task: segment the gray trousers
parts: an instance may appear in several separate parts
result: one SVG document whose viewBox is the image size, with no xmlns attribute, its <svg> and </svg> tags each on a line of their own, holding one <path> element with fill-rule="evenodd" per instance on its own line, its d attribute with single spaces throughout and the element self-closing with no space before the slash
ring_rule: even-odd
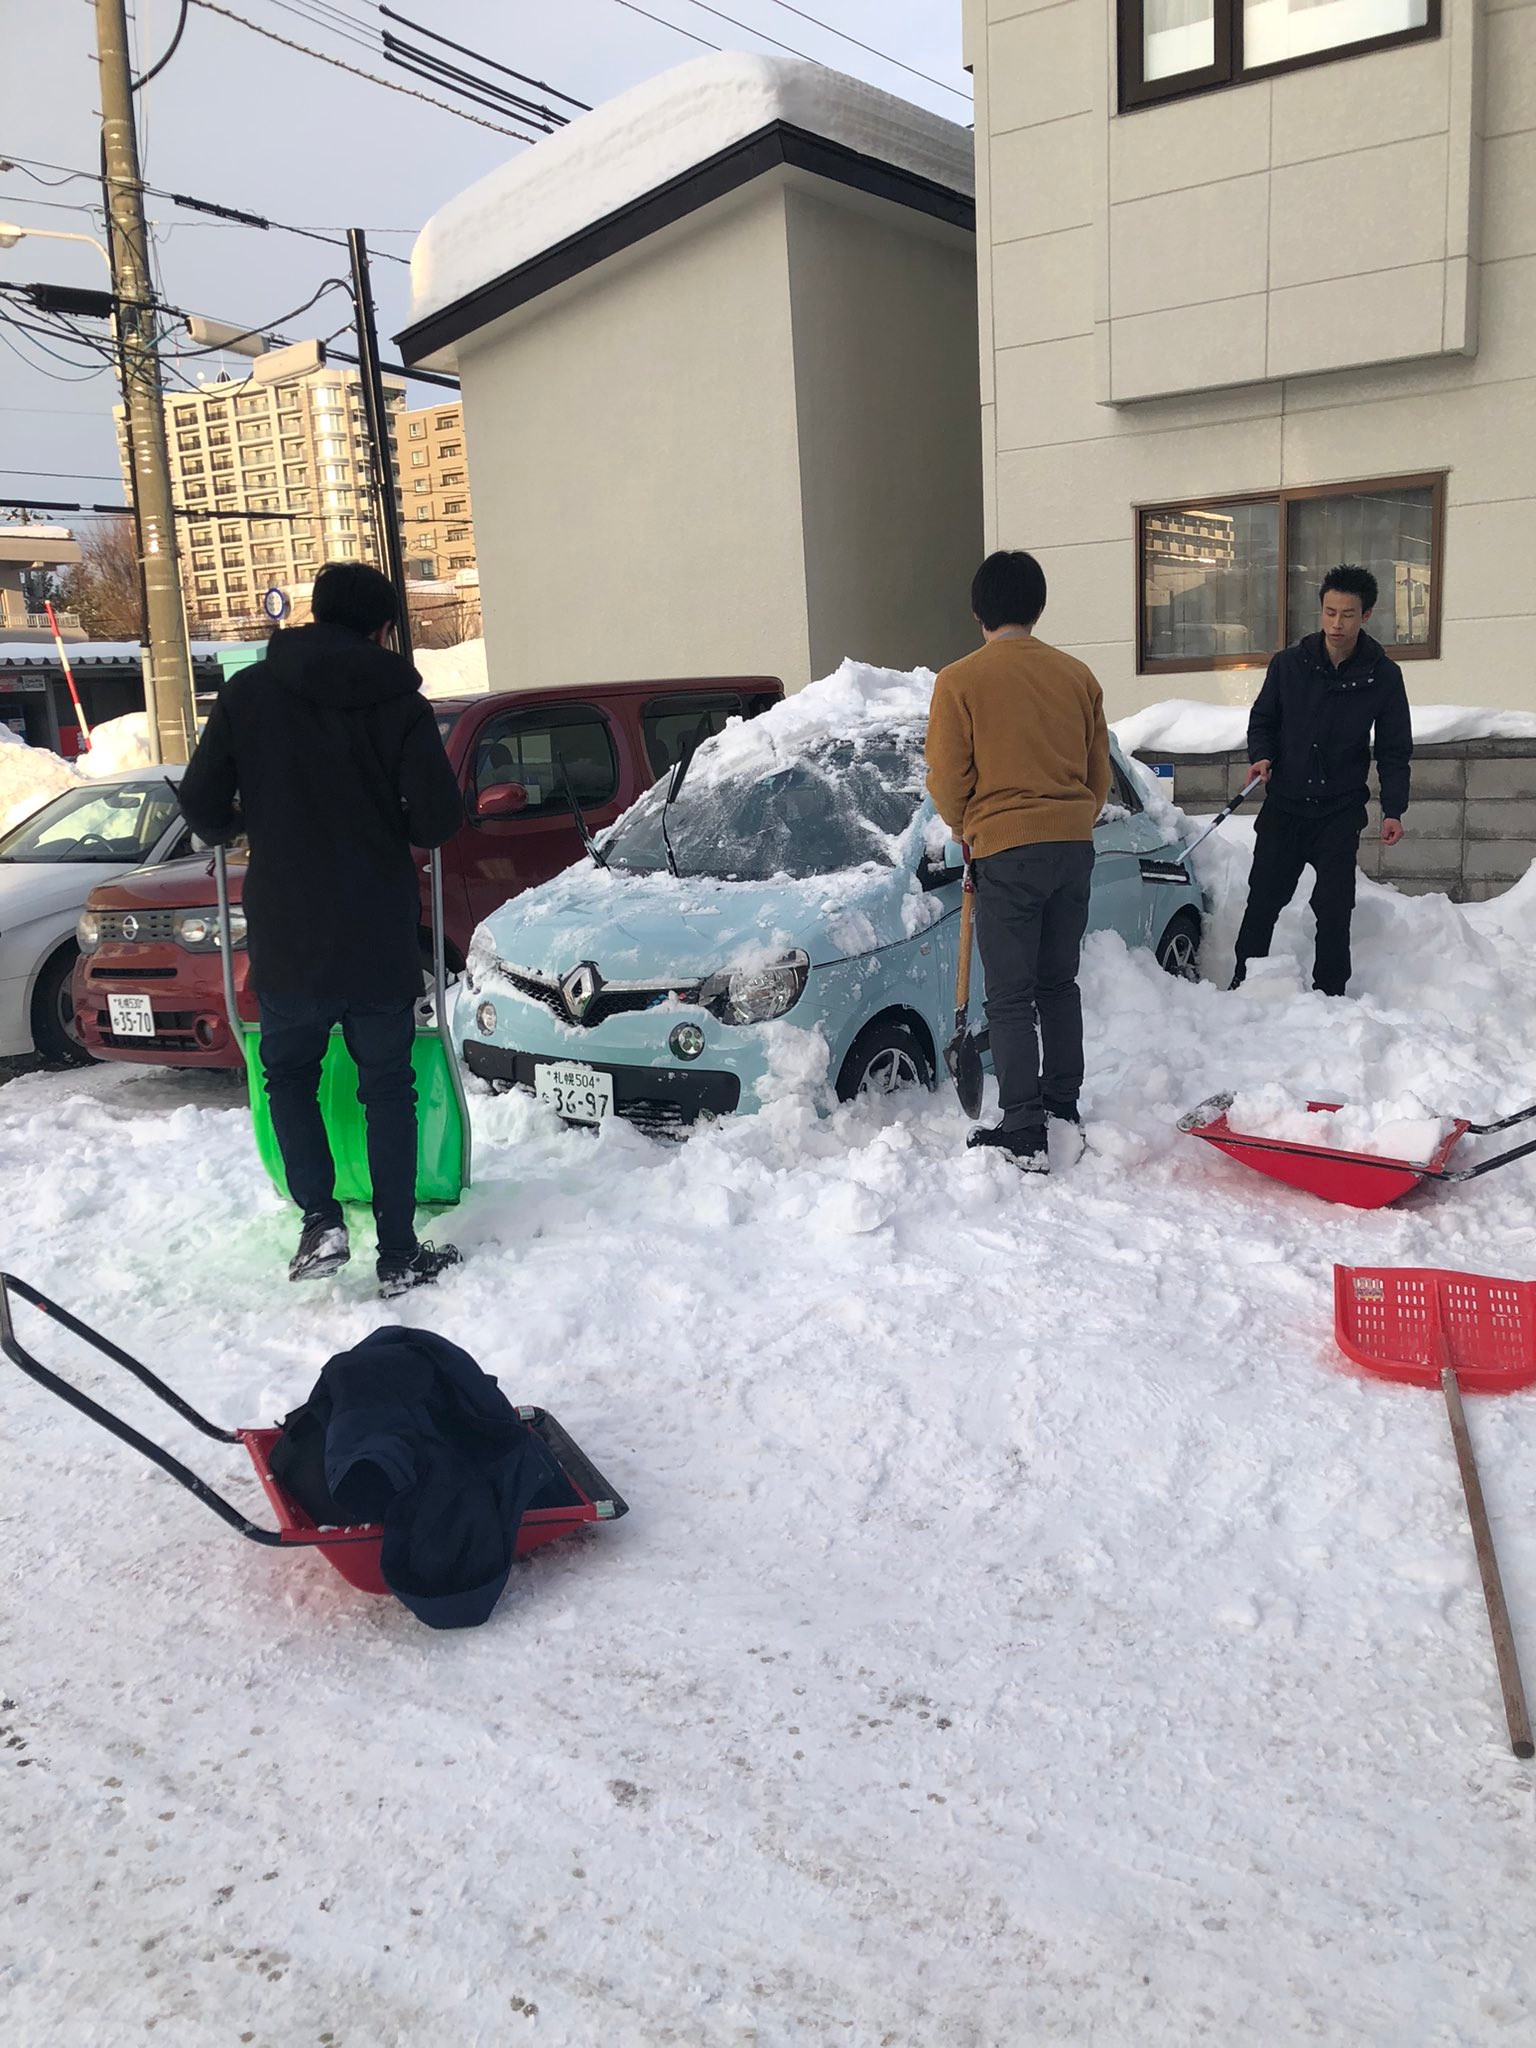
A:
<svg viewBox="0 0 1536 2048">
<path fill-rule="evenodd" d="M 1084 1076 L 1082 1007 L 1076 980 L 1088 917 L 1095 847 L 1087 840 L 1021 846 L 975 861 L 977 939 L 984 969 L 990 1049 L 1000 1092 L 1002 1129 L 1018 1130 L 1043 1128 L 1047 1109 L 1075 1109 Z"/>
</svg>

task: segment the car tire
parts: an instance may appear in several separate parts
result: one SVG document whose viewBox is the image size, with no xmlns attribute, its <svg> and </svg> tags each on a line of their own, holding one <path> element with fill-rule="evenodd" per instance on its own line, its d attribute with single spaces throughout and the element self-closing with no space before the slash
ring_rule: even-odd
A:
<svg viewBox="0 0 1536 2048">
<path fill-rule="evenodd" d="M 1202 934 L 1200 920 L 1193 911 L 1186 909 L 1180 911 L 1171 919 L 1158 944 L 1156 954 L 1158 965 L 1166 972 L 1178 978 L 1194 981 L 1199 979 L 1199 954 Z"/>
<path fill-rule="evenodd" d="M 80 1040 L 74 1020 L 72 978 L 79 951 L 72 941 L 61 947 L 43 964 L 34 987 L 31 1008 L 31 1028 L 35 1049 L 45 1065 L 62 1068 L 90 1065 L 93 1057 Z"/>
<path fill-rule="evenodd" d="M 845 1103 L 866 1094 L 881 1095 L 896 1093 L 905 1088 L 919 1086 L 931 1090 L 935 1084 L 934 1064 L 923 1043 L 911 1027 L 896 1019 L 873 1023 L 859 1034 L 844 1061 L 837 1082 L 837 1098 Z"/>
</svg>

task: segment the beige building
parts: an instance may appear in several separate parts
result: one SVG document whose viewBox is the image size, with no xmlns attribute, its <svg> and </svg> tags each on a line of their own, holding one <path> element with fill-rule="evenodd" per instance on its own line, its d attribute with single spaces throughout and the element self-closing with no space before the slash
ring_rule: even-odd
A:
<svg viewBox="0 0 1536 2048">
<path fill-rule="evenodd" d="M 462 573 L 476 568 L 462 402 L 457 401 L 400 413 L 397 431 L 397 458 L 403 544 L 408 578 L 452 582 Z"/>
<path fill-rule="evenodd" d="M 849 655 L 900 666 L 942 663 L 975 643 L 966 598 L 982 537 L 970 135 L 963 129 L 813 66 L 733 56 L 700 60 L 602 106 L 462 195 L 425 228 L 413 260 L 413 324 L 399 339 L 405 362 L 454 369 L 461 378 L 475 495 L 488 660 L 493 686 L 687 674 L 774 673 L 795 689 Z"/>
<path fill-rule="evenodd" d="M 355 373 L 329 368 L 272 386 L 222 379 L 164 399 L 174 501 L 191 516 L 179 524 L 183 589 L 192 637 L 249 636 L 268 625 L 261 608 L 264 591 L 279 586 L 301 605 L 319 565 L 332 559 L 382 560 L 371 495 L 366 422 L 361 387 Z M 119 451 L 126 477 L 127 448 L 121 408 L 117 408 Z M 394 408 L 403 406 L 403 388 L 387 393 Z"/>
<path fill-rule="evenodd" d="M 1168 696 L 1247 701 L 1270 653 L 1314 624 L 1318 578 L 1340 558 L 1371 565 L 1382 590 L 1372 629 L 1402 659 L 1414 699 L 1532 708 L 1536 695 L 1536 4 L 1512 0 L 963 0 L 966 60 L 975 75 L 985 505 L 988 544 L 1030 547 L 1045 564 L 1052 594 L 1044 630 L 1094 665 L 1115 714 Z"/>
</svg>

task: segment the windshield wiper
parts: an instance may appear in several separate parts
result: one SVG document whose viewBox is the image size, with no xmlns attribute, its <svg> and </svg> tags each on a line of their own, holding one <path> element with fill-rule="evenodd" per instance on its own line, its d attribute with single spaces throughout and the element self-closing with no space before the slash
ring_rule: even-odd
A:
<svg viewBox="0 0 1536 2048">
<path fill-rule="evenodd" d="M 705 735 L 705 721 L 701 720 L 699 728 L 682 745 L 669 782 L 668 792 L 663 802 L 660 815 L 660 828 L 669 872 L 676 879 L 680 874 L 668 827 L 668 812 L 679 794 L 697 748 Z"/>
<path fill-rule="evenodd" d="M 597 866 L 606 868 L 609 862 L 599 848 L 587 822 L 583 811 L 576 797 L 562 756 L 557 751 L 554 756 L 565 796 L 578 828 L 586 853 Z"/>
</svg>

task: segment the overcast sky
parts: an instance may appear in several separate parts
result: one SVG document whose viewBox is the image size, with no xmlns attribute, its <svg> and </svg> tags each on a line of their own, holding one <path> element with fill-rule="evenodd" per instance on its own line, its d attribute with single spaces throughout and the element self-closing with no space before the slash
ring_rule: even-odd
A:
<svg viewBox="0 0 1536 2048">
<path fill-rule="evenodd" d="M 524 147 L 485 128 L 339 71 L 195 4 L 173 62 L 139 97 L 145 181 L 302 226 L 369 228 L 372 248 L 408 257 L 414 232 L 442 202 Z M 960 67 L 960 0 L 806 0 L 799 14 L 773 0 L 718 0 L 719 11 L 752 26 L 744 32 L 690 0 L 640 0 L 646 11 L 678 25 L 668 29 L 613 0 L 395 0 L 396 11 L 593 105 L 705 51 L 679 28 L 726 48 L 771 50 L 770 39 L 967 123 L 968 103 L 813 25 L 807 13 L 963 91 L 970 83 Z M 35 339 L 0 323 L 0 491 L 33 498 L 121 502 L 110 410 L 118 393 L 109 368 L 87 377 L 74 349 L 67 364 L 49 359 Z M 93 9 L 86 0 L 0 0 L 6 52 L 0 80 L 0 156 L 88 171 L 98 162 L 100 134 Z M 345 254 L 293 236 L 210 222 L 156 199 L 149 200 L 166 302 L 244 325 L 270 325 L 346 266 Z M 389 64 L 377 50 L 379 15 L 369 0 L 219 0 L 220 5 L 281 36 L 428 92 L 432 87 Z M 100 236 L 99 186 L 85 179 L 46 187 L 18 168 L 0 173 L 0 220 Z M 103 262 L 89 247 L 30 239 L 0 253 L 0 282 L 104 285 Z M 165 49 L 180 0 L 135 0 L 132 27 L 142 69 Z M 409 273 L 398 263 L 375 262 L 380 332 L 391 336 L 406 323 Z M 335 296 L 283 331 L 330 333 L 346 315 Z"/>
</svg>

